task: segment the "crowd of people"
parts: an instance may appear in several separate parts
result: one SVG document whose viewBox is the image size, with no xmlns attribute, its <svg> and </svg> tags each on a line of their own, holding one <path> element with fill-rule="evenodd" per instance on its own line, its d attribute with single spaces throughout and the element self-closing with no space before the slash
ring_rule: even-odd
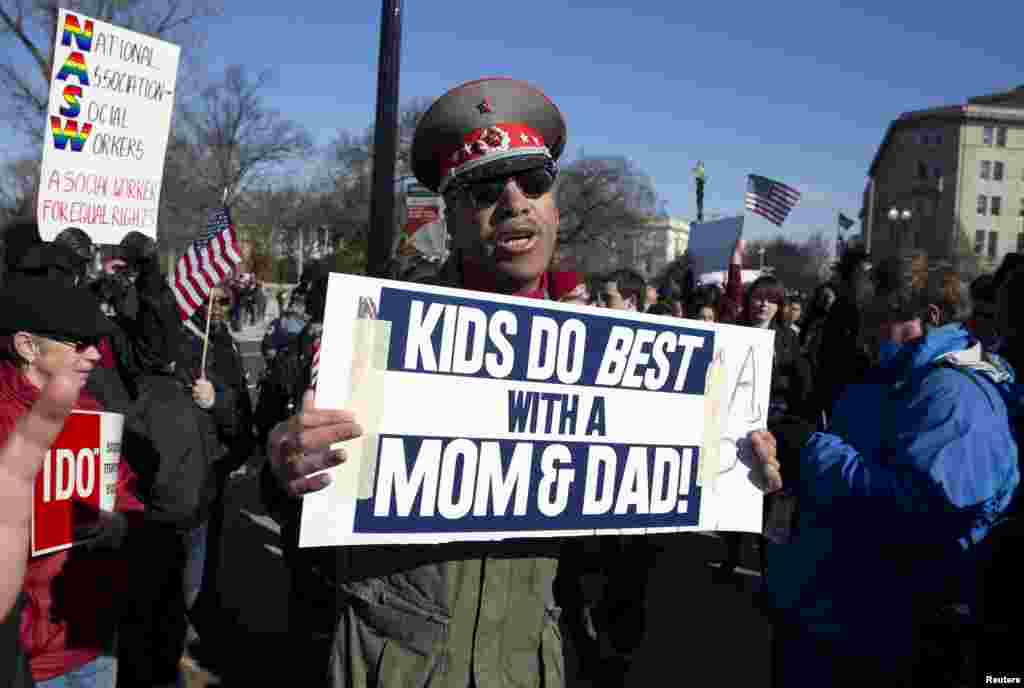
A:
<svg viewBox="0 0 1024 688">
<path fill-rule="evenodd" d="M 333 445 L 362 435 L 358 417 L 347 409 L 316 409 L 310 387 L 313 350 L 322 328 L 328 276 L 311 274 L 270 327 L 262 345 L 269 364 L 253 408 L 230 320 L 240 299 L 219 288 L 193 317 L 182 322 L 150 238 L 133 233 L 97 268 L 89 236 L 73 227 L 46 243 L 29 220 L 6 227 L 0 317 L 0 544 L 5 547 L 3 662 L 5 686 L 181 686 L 183 665 L 214 661 L 231 636 L 217 578 L 227 478 L 252 457 L 266 451 L 259 477 L 262 501 L 280 526 L 288 575 L 288 684 L 340 688 L 564 686 L 567 651 L 595 686 L 626 686 L 632 659 L 644 638 L 646 585 L 656 549 L 647 535 L 310 549 L 297 547 L 301 498 L 330 484 L 328 469 L 347 460 Z M 442 266 L 421 275 L 427 283 L 773 330 L 775 345 L 766 430 L 752 433 L 740 450 L 754 483 L 764 492 L 767 540 L 756 539 L 764 585 L 760 605 L 773 624 L 773 684 L 780 687 L 820 685 L 910 686 L 935 678 L 921 639 L 934 618 L 951 610 L 981 633 L 979 662 L 1010 671 L 1021 617 L 1010 560 L 1020 541 L 1019 466 L 1021 327 L 1010 303 L 1024 285 L 1023 264 L 1011 255 L 996 273 L 968 283 L 952 269 L 916 273 L 905 260 L 870 261 L 851 249 L 806 304 L 771 274 L 742 285 L 742 243 L 736 247 L 724 290 L 685 278 L 654 285 L 629 268 L 595 279 L 551 268 L 559 221 L 555 192 L 567 125 L 557 107 L 537 88 L 512 79 L 484 79 L 459 86 L 438 99 L 418 123 L 410 156 L 419 182 L 444 195 L 453 255 Z M 33 476 L 70 408 L 121 412 L 125 422 L 114 512 L 95 512 L 83 547 L 27 558 Z M 736 574 L 745 537 L 727 533 L 717 576 L 724 581 Z"/>
</svg>

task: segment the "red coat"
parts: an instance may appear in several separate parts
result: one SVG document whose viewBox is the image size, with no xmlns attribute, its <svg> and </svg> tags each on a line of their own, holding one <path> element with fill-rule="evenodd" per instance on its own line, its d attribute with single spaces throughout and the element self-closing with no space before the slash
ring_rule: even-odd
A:
<svg viewBox="0 0 1024 688">
<path fill-rule="evenodd" d="M 23 589 L 27 601 L 21 617 L 21 644 L 30 662 L 33 679 L 38 682 L 60 676 L 93 660 L 111 643 L 118 619 L 117 607 L 127 589 L 128 578 L 127 563 L 117 551 L 96 552 L 74 549 L 29 559 Z M 38 397 L 38 391 L 8 362 L 0 362 L 0 443 L 6 440 L 18 420 Z M 131 492 L 136 478 L 124 460 L 119 463 L 115 510 L 141 516 L 142 505 Z M 75 408 L 82 410 L 102 411 L 100 404 L 83 390 Z"/>
</svg>

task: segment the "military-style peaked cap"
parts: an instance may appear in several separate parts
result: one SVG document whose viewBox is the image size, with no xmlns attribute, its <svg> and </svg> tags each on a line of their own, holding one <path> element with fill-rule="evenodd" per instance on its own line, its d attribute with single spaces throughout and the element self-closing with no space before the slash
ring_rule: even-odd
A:
<svg viewBox="0 0 1024 688">
<path fill-rule="evenodd" d="M 506 174 L 557 159 L 563 151 L 566 140 L 566 126 L 560 111 L 543 92 L 524 82 L 508 78 L 486 78 L 463 84 L 442 95 L 421 118 L 414 136 L 412 148 L 413 171 L 418 180 L 432 190 L 443 192 L 454 180 L 467 181 Z"/>
</svg>

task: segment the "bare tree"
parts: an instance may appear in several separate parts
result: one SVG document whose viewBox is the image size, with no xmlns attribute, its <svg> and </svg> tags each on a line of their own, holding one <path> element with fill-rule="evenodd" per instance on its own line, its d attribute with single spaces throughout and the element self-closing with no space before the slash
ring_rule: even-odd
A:
<svg viewBox="0 0 1024 688">
<path fill-rule="evenodd" d="M 218 197 L 226 190 L 229 203 L 238 194 L 264 181 L 264 175 L 281 163 L 309 154 L 312 148 L 311 137 L 303 126 L 265 105 L 262 92 L 272 79 L 268 70 L 252 76 L 244 66 L 232 65 L 227 68 L 222 79 L 206 87 L 192 105 L 180 106 L 176 128 L 175 153 L 178 164 L 185 164 L 195 179 L 195 183 L 203 195 Z"/>
<path fill-rule="evenodd" d="M 809 292 L 826 279 L 830 256 L 829 243 L 822 231 L 812 234 L 805 242 L 797 242 L 779 235 L 772 241 L 748 241 L 745 246 L 744 263 L 746 267 L 757 268 L 761 265 L 760 249 L 764 248 L 764 266 L 772 270 L 773 274 L 781 280 L 786 288 Z"/>
<path fill-rule="evenodd" d="M 5 119 L 33 139 L 41 138 L 48 102 L 48 86 L 52 72 L 52 62 L 59 7 L 65 7 L 98 20 L 163 39 L 188 48 L 198 47 L 202 41 L 202 33 L 197 30 L 202 21 L 222 13 L 219 0 L 60 0 L 0 0 L 0 42 L 9 46 L 6 59 L 0 63 L 0 87 L 6 95 Z M 19 53 L 31 60 L 32 68 L 27 70 L 13 59 Z M 179 95 L 183 90 L 179 82 Z"/>
<path fill-rule="evenodd" d="M 373 148 L 374 133 L 372 127 L 360 134 L 341 130 L 329 147 L 327 170 L 323 182 L 330 192 L 321 201 L 322 216 L 334 242 L 348 247 L 357 252 L 364 250 L 369 238 L 370 226 L 370 204 L 372 192 Z M 412 139 L 418 122 L 429 107 L 431 100 L 427 98 L 414 98 L 403 104 L 399 116 L 399 144 L 396 165 L 396 177 L 405 178 L 412 176 L 411 155 Z"/>
<path fill-rule="evenodd" d="M 4 223 L 13 218 L 31 216 L 34 212 L 34 202 L 39 180 L 39 161 L 35 159 L 18 159 L 6 163 L 0 170 L 0 223 Z"/>
<path fill-rule="evenodd" d="M 559 232 L 560 243 L 566 247 L 611 240 L 611 235 L 629 233 L 659 213 L 660 203 L 651 179 L 630 160 L 620 157 L 601 158 L 597 157 L 581 157 L 561 170 L 558 192 L 558 201 L 561 217 Z"/>
</svg>

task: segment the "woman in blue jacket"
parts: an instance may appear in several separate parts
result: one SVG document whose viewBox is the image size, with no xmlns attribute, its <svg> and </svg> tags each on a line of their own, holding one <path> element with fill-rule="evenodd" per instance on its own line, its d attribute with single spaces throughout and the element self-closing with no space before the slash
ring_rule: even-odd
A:
<svg viewBox="0 0 1024 688">
<path fill-rule="evenodd" d="M 1007 405 L 1014 376 L 1008 367 L 985 353 L 963 325 L 925 295 L 908 289 L 878 300 L 863 329 L 875 337 L 879 358 L 862 383 L 849 386 L 835 406 L 830 432 L 814 432 L 796 420 L 772 426 L 786 486 L 796 493 L 800 506 L 794 541 L 770 547 L 767 586 L 770 602 L 776 612 L 776 685 L 911 685 L 915 653 L 915 639 L 923 616 L 947 601 L 963 601 L 973 588 L 974 550 L 1007 509 L 1019 479 L 1016 444 L 1011 432 Z"/>
</svg>

